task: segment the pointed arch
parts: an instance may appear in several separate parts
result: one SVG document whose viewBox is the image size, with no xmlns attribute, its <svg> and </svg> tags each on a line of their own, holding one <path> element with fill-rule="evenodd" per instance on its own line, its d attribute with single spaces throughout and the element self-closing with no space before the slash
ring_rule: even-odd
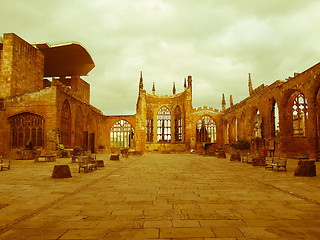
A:
<svg viewBox="0 0 320 240">
<path fill-rule="evenodd" d="M 60 141 L 63 145 L 67 146 L 71 146 L 71 112 L 70 105 L 67 99 L 63 103 L 61 110 L 60 129 L 61 129 L 60 134 Z"/>
<path fill-rule="evenodd" d="M 169 109 L 165 106 L 164 106 L 159 109 L 157 116 L 157 141 L 165 141 L 170 142 L 171 140 L 171 113 Z"/>
<path fill-rule="evenodd" d="M 10 124 L 10 137 L 11 139 L 10 144 L 12 148 L 24 148 L 30 140 L 34 147 L 44 147 L 44 135 L 45 121 L 43 117 L 39 115 L 27 112 L 25 112 L 13 116 L 8 119 Z"/>
<path fill-rule="evenodd" d="M 292 124 L 293 136 L 306 136 L 307 127 L 308 113 L 307 99 L 305 98 L 304 94 L 300 92 L 296 92 L 289 98 L 293 99 L 292 104 Z"/>
<path fill-rule="evenodd" d="M 123 119 L 122 119 L 113 124 L 113 125 L 110 132 L 110 142 L 111 146 L 110 147 L 114 149 L 129 148 L 132 146 L 134 138 L 134 129 L 131 123 Z"/>
<path fill-rule="evenodd" d="M 215 121 L 214 120 L 211 116 L 205 115 L 206 116 L 202 116 L 197 122 L 196 129 L 196 140 L 197 142 L 206 143 L 215 143 L 217 139 L 216 132 L 217 132 L 216 125 Z"/>
</svg>

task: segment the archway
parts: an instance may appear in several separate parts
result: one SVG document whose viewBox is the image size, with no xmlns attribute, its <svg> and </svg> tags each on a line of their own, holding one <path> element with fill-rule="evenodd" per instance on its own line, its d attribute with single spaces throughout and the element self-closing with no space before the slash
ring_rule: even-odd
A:
<svg viewBox="0 0 320 240">
<path fill-rule="evenodd" d="M 203 116 L 197 121 L 196 130 L 196 141 L 199 143 L 215 143 L 217 139 L 216 132 L 216 124 L 214 120 L 211 116 Z"/>
<path fill-rule="evenodd" d="M 134 135 L 134 129 L 132 125 L 132 124 L 125 120 L 120 120 L 113 124 L 113 125 L 110 132 L 110 142 L 111 146 L 109 147 L 116 149 L 124 148 L 128 148 L 132 146 L 133 145 Z"/>
</svg>

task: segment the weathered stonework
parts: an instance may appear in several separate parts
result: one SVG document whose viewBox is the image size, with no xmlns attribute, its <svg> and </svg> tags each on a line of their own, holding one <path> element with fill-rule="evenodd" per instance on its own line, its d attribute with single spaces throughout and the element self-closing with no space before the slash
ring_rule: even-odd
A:
<svg viewBox="0 0 320 240">
<path fill-rule="evenodd" d="M 142 153 L 146 151 L 167 153 L 172 152 L 188 152 L 201 151 L 208 146 L 214 151 L 220 148 L 228 152 L 230 145 L 238 140 L 248 140 L 251 144 L 251 152 L 261 153 L 264 147 L 269 155 L 278 155 L 290 157 L 305 157 L 318 161 L 319 140 L 319 122 L 320 114 L 318 110 L 320 103 L 320 63 L 301 73 L 282 81 L 277 81 L 268 86 L 262 85 L 253 89 L 251 75 L 249 75 L 249 96 L 238 103 L 234 103 L 230 95 L 230 107 L 226 108 L 226 102 L 223 93 L 222 110 L 210 107 L 192 108 L 192 77 L 185 78 L 184 91 L 177 93 L 173 83 L 173 95 L 156 95 L 155 86 L 150 94 L 143 88 L 143 80 L 141 72 L 139 92 L 135 115 L 104 116 L 101 111 L 90 104 L 90 85 L 80 78 L 93 68 L 94 64 L 88 52 L 82 46 L 73 43 L 56 46 L 45 44 L 30 44 L 14 34 L 4 34 L 3 41 L 0 45 L 0 83 L 2 91 L 0 93 L 0 155 L 15 155 L 16 151 L 24 149 L 27 140 L 33 140 L 36 149 L 43 153 L 52 153 L 57 151 L 61 144 L 66 148 L 80 147 L 85 151 L 96 152 L 99 148 L 106 152 L 119 153 L 122 148 L 129 148 L 129 155 L 133 153 Z M 300 94 L 304 97 L 307 107 L 307 112 L 305 120 L 299 123 L 292 117 L 294 98 Z M 80 57 L 77 61 L 56 67 L 55 63 L 70 52 L 77 51 Z M 274 119 L 276 102 L 279 110 L 279 131 L 277 131 Z M 67 58 L 72 61 L 72 55 Z M 299 134 L 294 133 L 297 129 Z"/>
</svg>

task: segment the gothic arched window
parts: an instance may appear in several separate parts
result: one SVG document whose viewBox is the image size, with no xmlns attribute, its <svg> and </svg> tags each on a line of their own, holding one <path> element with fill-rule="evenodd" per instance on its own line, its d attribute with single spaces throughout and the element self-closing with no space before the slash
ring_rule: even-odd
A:
<svg viewBox="0 0 320 240">
<path fill-rule="evenodd" d="M 123 148 L 129 148 L 133 144 L 132 140 L 134 139 L 134 129 L 132 125 L 128 121 L 124 120 L 120 120 L 115 123 L 112 127 L 110 133 L 110 140 L 111 148 L 118 148 L 116 149 Z"/>
<path fill-rule="evenodd" d="M 175 119 L 175 141 L 177 142 L 181 142 L 183 138 L 183 132 L 182 121 L 182 117 L 181 110 L 179 106 L 178 105 L 175 109 L 174 113 Z"/>
<path fill-rule="evenodd" d="M 11 130 L 11 146 L 19 148 L 26 146 L 28 141 L 31 140 L 33 147 L 44 147 L 44 118 L 38 115 L 25 112 L 27 113 L 23 113 L 10 117 L 9 119 Z"/>
<path fill-rule="evenodd" d="M 203 116 L 198 120 L 196 128 L 197 132 L 197 138 L 196 136 L 197 142 L 205 142 L 212 143 L 216 142 L 216 125 L 212 117 L 208 116 Z"/>
<path fill-rule="evenodd" d="M 306 128 L 308 112 L 307 105 L 307 101 L 305 97 L 302 93 L 299 93 L 295 98 L 293 101 L 292 109 L 293 123 L 293 135 L 298 136 L 305 136 L 306 134 Z"/>
<path fill-rule="evenodd" d="M 158 111 L 157 122 L 157 141 L 171 141 L 171 114 L 168 108 L 164 106 Z"/>
<path fill-rule="evenodd" d="M 71 113 L 70 106 L 67 100 L 65 100 L 62 106 L 61 113 L 61 122 L 60 120 L 61 128 L 61 135 L 60 133 L 61 140 L 60 140 L 62 144 L 66 146 L 70 146 L 71 144 Z"/>
</svg>

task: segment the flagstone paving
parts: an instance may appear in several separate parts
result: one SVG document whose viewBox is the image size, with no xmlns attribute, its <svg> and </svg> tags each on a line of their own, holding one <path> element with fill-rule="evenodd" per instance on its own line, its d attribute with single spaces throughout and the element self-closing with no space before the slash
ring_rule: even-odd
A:
<svg viewBox="0 0 320 240">
<path fill-rule="evenodd" d="M 320 177 L 294 177 L 293 173 L 298 161 L 289 158 L 287 172 L 278 172 L 238 162 L 231 162 L 227 159 L 200 156 L 193 154 L 145 154 L 141 156 L 132 156 L 115 161 L 109 161 L 110 155 L 97 155 L 98 159 L 104 160 L 106 167 L 87 173 L 78 173 L 77 163 L 71 163 L 71 158 L 59 159 L 54 163 L 35 162 L 31 160 L 13 160 L 11 170 L 0 172 L 0 239 L 11 240 L 15 239 L 46 240 L 59 239 L 63 240 L 90 239 L 177 239 L 182 240 L 191 239 L 196 240 L 221 239 L 320 239 Z M 69 164 L 73 178 L 63 179 L 50 178 L 55 164 Z M 319 174 L 319 163 L 315 164 Z"/>
</svg>

